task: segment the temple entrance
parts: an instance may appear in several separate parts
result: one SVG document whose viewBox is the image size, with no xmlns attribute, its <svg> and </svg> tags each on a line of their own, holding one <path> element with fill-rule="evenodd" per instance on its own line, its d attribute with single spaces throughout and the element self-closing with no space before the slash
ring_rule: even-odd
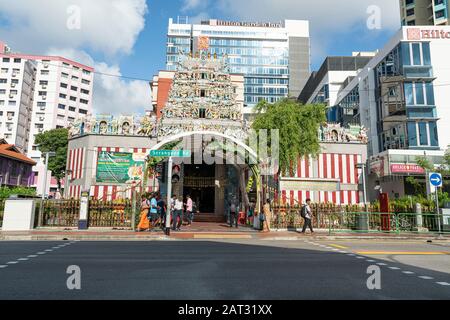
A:
<svg viewBox="0 0 450 320">
<path fill-rule="evenodd" d="M 183 193 L 185 196 L 190 195 L 193 201 L 196 203 L 197 207 L 201 214 L 215 214 L 215 165 L 184 165 Z"/>
</svg>

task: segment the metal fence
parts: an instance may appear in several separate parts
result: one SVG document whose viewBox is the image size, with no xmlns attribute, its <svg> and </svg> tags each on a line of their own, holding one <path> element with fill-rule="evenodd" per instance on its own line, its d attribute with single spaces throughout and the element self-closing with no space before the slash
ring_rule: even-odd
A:
<svg viewBox="0 0 450 320">
<path fill-rule="evenodd" d="M 132 212 L 132 204 L 131 200 L 103 201 L 91 200 L 89 203 L 89 227 L 131 228 L 132 224 L 131 222 Z M 47 227 L 77 227 L 80 211 L 80 200 L 49 200 L 43 202 L 43 213 L 42 226 Z"/>
<path fill-rule="evenodd" d="M 328 230 L 329 234 L 343 232 L 376 233 L 394 233 L 398 234 L 405 233 L 442 233 L 450 233 L 450 215 L 439 215 L 431 213 L 424 213 L 420 214 L 414 213 L 391 213 L 369 212 L 347 212 L 341 208 L 341 211 L 333 212 L 322 212 L 319 210 L 313 210 L 313 227 Z M 287 212 L 281 211 L 273 216 L 271 222 L 272 229 L 298 229 L 303 227 L 304 220 L 300 215 L 298 211 L 291 210 Z"/>
</svg>

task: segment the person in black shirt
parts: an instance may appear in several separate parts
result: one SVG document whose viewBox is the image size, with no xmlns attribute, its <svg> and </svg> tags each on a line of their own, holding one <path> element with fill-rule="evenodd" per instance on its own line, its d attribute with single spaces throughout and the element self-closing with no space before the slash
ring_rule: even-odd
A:
<svg viewBox="0 0 450 320">
<path fill-rule="evenodd" d="M 157 202 L 157 207 L 158 213 L 160 217 L 161 224 L 161 228 L 163 229 L 165 228 L 166 218 L 166 204 L 163 198 L 158 193 Z"/>
</svg>

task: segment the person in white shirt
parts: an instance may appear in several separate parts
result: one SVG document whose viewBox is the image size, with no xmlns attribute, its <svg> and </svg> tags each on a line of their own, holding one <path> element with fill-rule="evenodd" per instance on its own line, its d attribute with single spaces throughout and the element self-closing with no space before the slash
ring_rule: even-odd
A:
<svg viewBox="0 0 450 320">
<path fill-rule="evenodd" d="M 309 227 L 312 234 L 314 231 L 312 225 L 312 216 L 313 218 L 312 211 L 310 206 L 311 202 L 311 199 L 307 199 L 303 209 L 301 210 L 305 210 L 304 218 L 305 222 L 302 231 L 302 233 L 306 233 L 306 228 Z"/>
<path fill-rule="evenodd" d="M 181 226 L 183 221 L 182 217 L 183 205 L 182 199 L 183 198 L 174 196 L 173 209 L 173 228 L 171 228 L 175 231 L 179 231 L 181 230 Z"/>
</svg>

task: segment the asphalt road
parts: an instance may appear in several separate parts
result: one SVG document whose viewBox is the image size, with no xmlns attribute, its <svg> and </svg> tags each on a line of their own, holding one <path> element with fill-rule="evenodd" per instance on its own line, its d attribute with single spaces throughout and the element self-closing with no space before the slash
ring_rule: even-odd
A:
<svg viewBox="0 0 450 320">
<path fill-rule="evenodd" d="M 0 299 L 149 299 L 154 300 L 175 299 L 179 300 L 214 299 L 250 300 L 307 299 L 450 299 L 450 247 L 420 244 L 384 244 L 380 243 L 317 241 L 306 239 L 303 241 L 282 241 L 272 242 L 244 240 L 238 241 L 184 241 L 124 242 L 0 242 Z M 66 283 L 69 276 L 66 272 L 70 265 L 80 266 L 81 274 L 81 290 L 69 290 Z M 379 266 L 381 290 L 368 290 L 367 283 L 369 266 Z M 405 251 L 422 252 L 417 255 L 406 255 Z M 383 251 L 390 250 L 397 253 L 392 254 Z"/>
</svg>

